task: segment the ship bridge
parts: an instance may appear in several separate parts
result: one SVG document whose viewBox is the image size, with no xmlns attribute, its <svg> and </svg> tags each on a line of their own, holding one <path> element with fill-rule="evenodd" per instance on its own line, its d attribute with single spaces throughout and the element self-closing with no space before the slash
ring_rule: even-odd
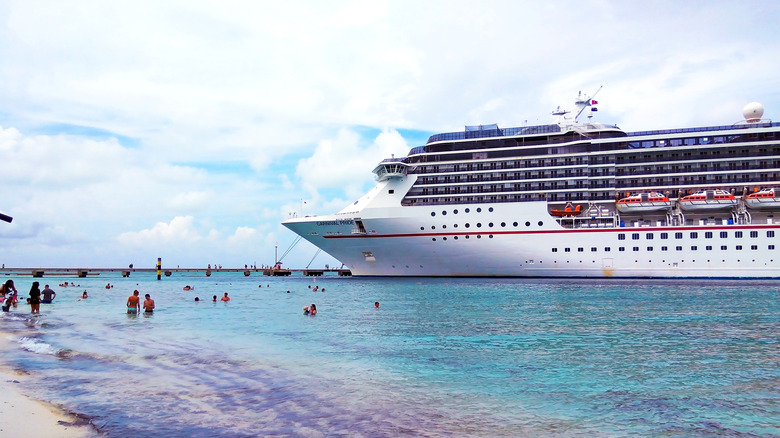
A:
<svg viewBox="0 0 780 438">
<path fill-rule="evenodd" d="M 408 165 L 404 163 L 402 158 L 389 158 L 391 159 L 386 159 L 381 162 L 377 166 L 373 171 L 376 181 L 383 181 L 394 178 L 401 178 L 407 175 Z"/>
</svg>

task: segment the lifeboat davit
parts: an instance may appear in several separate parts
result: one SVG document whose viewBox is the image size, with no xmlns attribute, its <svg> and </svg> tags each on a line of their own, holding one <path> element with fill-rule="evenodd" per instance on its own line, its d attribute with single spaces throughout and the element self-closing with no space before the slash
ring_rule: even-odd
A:
<svg viewBox="0 0 780 438">
<path fill-rule="evenodd" d="M 746 206 L 753 209 L 762 210 L 780 209 L 780 191 L 777 191 L 773 188 L 768 188 L 748 195 L 743 198 Z"/>
<path fill-rule="evenodd" d="M 571 203 L 567 203 L 563 210 L 553 209 L 550 210 L 550 214 L 554 216 L 560 217 L 569 216 L 577 216 L 582 212 L 581 208 L 582 206 L 578 204 L 575 208 Z"/>
<path fill-rule="evenodd" d="M 646 212 L 657 211 L 667 209 L 671 207 L 671 201 L 663 194 L 656 192 L 652 192 L 650 193 L 640 193 L 618 200 L 616 204 L 618 210 L 623 213 Z"/>
<path fill-rule="evenodd" d="M 679 204 L 680 208 L 684 210 L 693 212 L 698 211 L 704 211 L 725 210 L 736 206 L 738 201 L 732 194 L 724 190 L 716 189 L 718 190 L 703 190 L 684 197 L 680 199 Z"/>
</svg>

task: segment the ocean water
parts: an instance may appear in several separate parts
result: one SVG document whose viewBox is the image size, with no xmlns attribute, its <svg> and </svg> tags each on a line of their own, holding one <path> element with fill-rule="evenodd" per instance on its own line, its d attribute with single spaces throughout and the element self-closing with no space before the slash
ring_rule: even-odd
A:
<svg viewBox="0 0 780 438">
<path fill-rule="evenodd" d="M 780 283 L 752 281 L 657 281 L 623 280 L 485 279 L 273 278 L 232 273 L 196 274 L 175 273 L 158 282 L 153 274 L 133 273 L 129 279 L 108 275 L 86 278 L 43 278 L 50 285 L 72 280 L 78 287 L 60 288 L 54 304 L 41 306 L 41 316 L 31 316 L 26 305 L 0 316 L 1 329 L 10 340 L 0 360 L 7 366 L 30 373 L 24 391 L 88 417 L 106 436 L 229 437 L 280 436 L 434 437 L 447 436 L 618 436 L 780 436 Z M 127 316 L 124 301 L 134 288 L 152 295 L 158 307 L 153 315 Z M 32 281 L 31 277 L 11 277 L 24 296 Z M 302 307 L 316 302 L 318 315 L 303 316 Z M 232 301 L 211 303 L 211 297 L 228 292 Z M 84 289 L 89 299 L 77 301 Z M 188 283 L 194 291 L 181 290 Z"/>
</svg>

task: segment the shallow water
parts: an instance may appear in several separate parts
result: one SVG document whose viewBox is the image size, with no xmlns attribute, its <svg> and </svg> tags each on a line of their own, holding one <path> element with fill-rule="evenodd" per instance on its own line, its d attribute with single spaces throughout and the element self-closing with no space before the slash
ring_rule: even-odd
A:
<svg viewBox="0 0 780 438">
<path fill-rule="evenodd" d="M 33 318 L 24 306 L 0 317 L 0 323 L 14 341 L 2 360 L 33 375 L 26 389 L 32 394 L 88 416 L 109 436 L 402 436 L 771 436 L 780 434 L 780 306 L 776 303 L 780 286 L 777 282 L 590 280 L 446 279 L 273 278 L 216 272 L 211 278 L 177 273 L 158 282 L 153 274 L 133 273 L 132 278 L 105 276 L 73 280 L 81 287 L 56 289 L 59 297 Z M 126 316 L 124 302 L 134 288 L 153 295 L 158 307 L 153 315 Z M 316 317 L 303 316 L 302 306 L 317 303 Z M 232 301 L 211 303 L 211 296 L 228 292 Z M 28 289 L 32 278 L 14 278 L 20 291 Z M 66 279 L 47 276 L 49 285 Z M 86 288 L 91 298 L 76 301 Z M 184 284 L 194 285 L 195 291 L 182 291 Z M 326 292 L 313 292 L 308 286 L 326 288 Z"/>
</svg>

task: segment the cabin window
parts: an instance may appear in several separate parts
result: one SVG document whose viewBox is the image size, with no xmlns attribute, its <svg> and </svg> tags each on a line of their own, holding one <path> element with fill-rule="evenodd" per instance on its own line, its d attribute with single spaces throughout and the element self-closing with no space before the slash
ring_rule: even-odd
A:
<svg viewBox="0 0 780 438">
<path fill-rule="evenodd" d="M 619 247 L 619 251 L 621 252 L 625 251 L 625 247 Z"/>
<path fill-rule="evenodd" d="M 722 231 L 724 232 L 720 232 L 720 237 L 723 238 L 727 238 L 728 236 L 728 232 Z"/>
<path fill-rule="evenodd" d="M 604 250 L 605 252 L 609 252 L 611 251 L 611 247 L 605 247 Z"/>
<path fill-rule="evenodd" d="M 653 248 L 654 247 L 651 246 L 647 247 L 647 251 L 650 252 L 654 251 L 653 250 Z"/>
<path fill-rule="evenodd" d="M 758 248 L 758 246 L 756 245 L 751 245 L 751 250 L 757 250 Z"/>
<path fill-rule="evenodd" d="M 736 231 L 735 233 L 735 237 L 738 238 L 742 238 L 743 236 L 743 232 L 741 231 Z"/>
<path fill-rule="evenodd" d="M 597 248 L 596 247 L 592 247 L 591 250 L 592 252 L 596 252 L 597 250 Z"/>
<path fill-rule="evenodd" d="M 758 231 L 751 231 L 750 233 L 750 237 L 753 238 L 757 238 L 758 236 Z"/>
<path fill-rule="evenodd" d="M 704 248 L 709 251 L 712 250 L 712 246 L 709 245 Z"/>
<path fill-rule="evenodd" d="M 774 237 L 774 231 L 772 230 L 768 231 L 767 232 L 767 237 Z"/>
<path fill-rule="evenodd" d="M 698 238 L 698 233 L 696 232 L 691 232 L 690 234 L 690 238 L 694 239 Z"/>
<path fill-rule="evenodd" d="M 676 246 L 676 251 L 682 251 L 682 246 Z"/>
<path fill-rule="evenodd" d="M 571 249 L 570 248 L 566 248 L 563 250 L 567 253 L 571 252 Z"/>
<path fill-rule="evenodd" d="M 676 233 L 675 234 L 675 239 L 681 239 L 683 238 L 683 234 L 682 232 L 678 232 Z"/>
<path fill-rule="evenodd" d="M 722 245 L 724 246 L 721 246 L 721 250 L 725 251 L 727 250 L 727 246 L 726 245 Z"/>
<path fill-rule="evenodd" d="M 552 248 L 552 252 L 554 253 L 558 251 L 558 249 L 556 248 Z"/>
<path fill-rule="evenodd" d="M 632 233 L 632 239 L 635 240 L 639 240 L 639 233 Z"/>
<path fill-rule="evenodd" d="M 738 250 L 742 250 L 742 245 L 736 245 L 735 249 Z"/>
<path fill-rule="evenodd" d="M 580 247 L 579 249 L 578 247 L 578 252 L 584 252 L 584 248 Z"/>
<path fill-rule="evenodd" d="M 711 232 L 705 232 L 705 238 L 709 239 L 713 237 L 713 233 Z"/>
<path fill-rule="evenodd" d="M 394 189 L 389 189 L 388 192 L 390 194 L 394 194 Z"/>
<path fill-rule="evenodd" d="M 653 238 L 653 233 L 647 233 L 646 235 L 646 239 L 648 240 L 652 240 Z"/>
<path fill-rule="evenodd" d="M 693 245 L 695 246 L 692 246 L 690 247 L 691 251 L 696 251 L 698 249 L 697 246 Z"/>
<path fill-rule="evenodd" d="M 633 247 L 633 251 L 637 252 L 638 250 L 639 252 L 639 247 Z"/>
<path fill-rule="evenodd" d="M 621 233 L 619 234 L 618 235 L 618 239 L 621 240 L 625 240 L 626 237 L 625 234 Z"/>
<path fill-rule="evenodd" d="M 667 251 L 668 249 L 668 247 L 666 246 L 662 246 L 661 249 L 661 251 Z"/>
<path fill-rule="evenodd" d="M 661 239 L 664 240 L 668 239 L 668 233 L 661 233 L 660 236 Z"/>
</svg>

